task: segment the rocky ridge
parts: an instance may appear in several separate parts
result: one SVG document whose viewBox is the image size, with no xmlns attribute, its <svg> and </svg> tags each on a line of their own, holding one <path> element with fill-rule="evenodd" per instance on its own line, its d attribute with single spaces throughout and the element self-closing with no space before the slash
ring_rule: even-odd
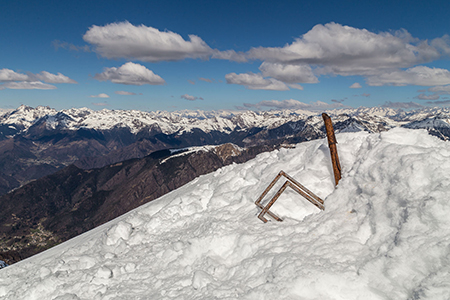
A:
<svg viewBox="0 0 450 300">
<path fill-rule="evenodd" d="M 84 170 L 71 165 L 53 174 L 41 178 L 0 197 L 0 260 L 10 264 L 39 252 L 91 229 L 182 186 L 197 177 L 232 163 L 241 163 L 253 158 L 259 153 L 276 149 L 268 146 L 257 146 L 244 149 L 232 144 L 225 144 L 217 146 L 207 146 L 170 150 L 157 151 L 143 158 L 124 161 L 96 169 Z"/>
</svg>

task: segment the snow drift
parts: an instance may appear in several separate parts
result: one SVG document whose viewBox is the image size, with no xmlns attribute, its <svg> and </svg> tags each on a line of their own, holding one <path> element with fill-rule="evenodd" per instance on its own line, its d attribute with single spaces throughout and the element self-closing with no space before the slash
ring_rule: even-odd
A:
<svg viewBox="0 0 450 300">
<path fill-rule="evenodd" d="M 4 299 L 382 299 L 450 299 L 450 206 L 448 194 L 450 186 L 450 144 L 428 135 L 426 131 L 397 128 L 380 134 L 354 133 L 337 134 L 338 148 L 344 176 L 335 190 L 326 139 L 296 145 L 296 149 L 286 149 L 262 154 L 244 164 L 227 166 L 213 173 L 199 177 L 185 186 L 93 230 L 40 254 L 0 270 L 0 296 Z M 325 211 L 320 211 L 293 191 L 287 190 L 271 209 L 284 218 L 284 222 L 273 221 L 265 224 L 256 217 L 258 210 L 253 202 L 281 169 L 325 200 Z"/>
</svg>

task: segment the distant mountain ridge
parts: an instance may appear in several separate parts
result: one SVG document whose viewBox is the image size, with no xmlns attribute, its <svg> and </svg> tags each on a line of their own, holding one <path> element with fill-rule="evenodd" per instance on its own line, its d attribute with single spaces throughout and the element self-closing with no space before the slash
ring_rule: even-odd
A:
<svg viewBox="0 0 450 300">
<path fill-rule="evenodd" d="M 168 112 L 164 111 L 148 112 L 133 110 L 111 110 L 105 109 L 97 111 L 86 108 L 73 108 L 59 111 L 49 107 L 39 106 L 35 108 L 23 105 L 16 109 L 0 113 L 0 195 L 31 181 L 52 173 L 71 164 L 83 169 L 97 168 L 132 158 L 141 158 L 157 150 L 229 143 L 233 143 L 241 147 L 248 147 L 260 145 L 276 145 L 295 143 L 324 137 L 324 128 L 320 113 L 306 110 L 248 111 L 187 111 Z M 343 109 L 326 111 L 332 118 L 337 132 L 361 131 L 378 132 L 401 126 L 412 128 L 425 128 L 432 134 L 445 140 L 450 137 L 449 123 L 450 111 L 446 108 L 430 108 L 413 111 L 405 111 L 379 107 L 369 108 L 362 107 L 355 109 Z"/>
<path fill-rule="evenodd" d="M 121 128 L 126 129 L 133 134 L 137 134 L 144 129 L 159 132 L 167 135 L 176 134 L 180 135 L 198 128 L 206 133 L 214 131 L 228 133 L 238 130 L 247 130 L 251 128 L 263 128 L 272 129 L 288 122 L 294 122 L 307 119 L 313 116 L 318 116 L 321 112 L 302 110 L 240 111 L 228 111 L 224 110 L 214 111 L 191 111 L 187 110 L 171 112 L 163 111 L 147 112 L 135 110 L 111 110 L 105 109 L 96 111 L 88 108 L 74 108 L 58 111 L 49 107 L 39 106 L 35 108 L 23 105 L 16 109 L 0 113 L 0 135 L 5 138 L 25 133 L 39 123 L 45 123 L 46 130 L 77 130 L 82 129 L 89 130 L 104 131 Z M 378 107 L 362 107 L 353 109 L 338 109 L 324 111 L 333 117 L 343 116 L 359 118 L 363 119 L 373 117 L 389 119 L 393 126 L 398 126 L 408 122 L 423 120 L 436 117 L 440 119 L 450 118 L 450 110 L 446 108 L 427 108 L 409 111 L 397 109 Z"/>
</svg>

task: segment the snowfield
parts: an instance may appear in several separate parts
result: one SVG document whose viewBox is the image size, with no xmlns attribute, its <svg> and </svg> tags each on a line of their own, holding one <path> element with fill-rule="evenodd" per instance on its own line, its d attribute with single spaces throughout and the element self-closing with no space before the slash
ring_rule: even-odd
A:
<svg viewBox="0 0 450 300">
<path fill-rule="evenodd" d="M 95 229 L 40 254 L 0 270 L 0 299 L 7 299 L 295 299 L 450 299 L 450 147 L 448 143 L 431 136 L 424 130 L 397 128 L 380 134 L 344 133 L 337 135 L 339 153 L 344 176 L 335 190 L 327 141 L 322 139 L 299 144 L 293 149 L 286 149 L 262 154 L 244 164 L 227 166 L 213 173 L 199 177 L 185 186 Z M 278 200 L 271 210 L 284 218 L 283 223 L 272 220 L 266 224 L 257 218 L 259 210 L 253 203 L 281 169 L 325 200 L 325 211 L 320 211 L 289 188 Z"/>
</svg>

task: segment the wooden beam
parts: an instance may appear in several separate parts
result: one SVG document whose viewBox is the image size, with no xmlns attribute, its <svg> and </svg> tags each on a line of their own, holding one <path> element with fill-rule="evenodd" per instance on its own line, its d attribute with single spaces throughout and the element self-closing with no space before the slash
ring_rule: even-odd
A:
<svg viewBox="0 0 450 300">
<path fill-rule="evenodd" d="M 337 142 L 335 135 L 334 130 L 331 119 L 326 113 L 323 113 L 322 116 L 325 123 L 325 127 L 329 146 L 333 169 L 335 180 L 335 184 L 338 185 L 339 181 L 341 178 L 341 168 L 338 155 L 337 148 L 336 146 Z"/>
</svg>

